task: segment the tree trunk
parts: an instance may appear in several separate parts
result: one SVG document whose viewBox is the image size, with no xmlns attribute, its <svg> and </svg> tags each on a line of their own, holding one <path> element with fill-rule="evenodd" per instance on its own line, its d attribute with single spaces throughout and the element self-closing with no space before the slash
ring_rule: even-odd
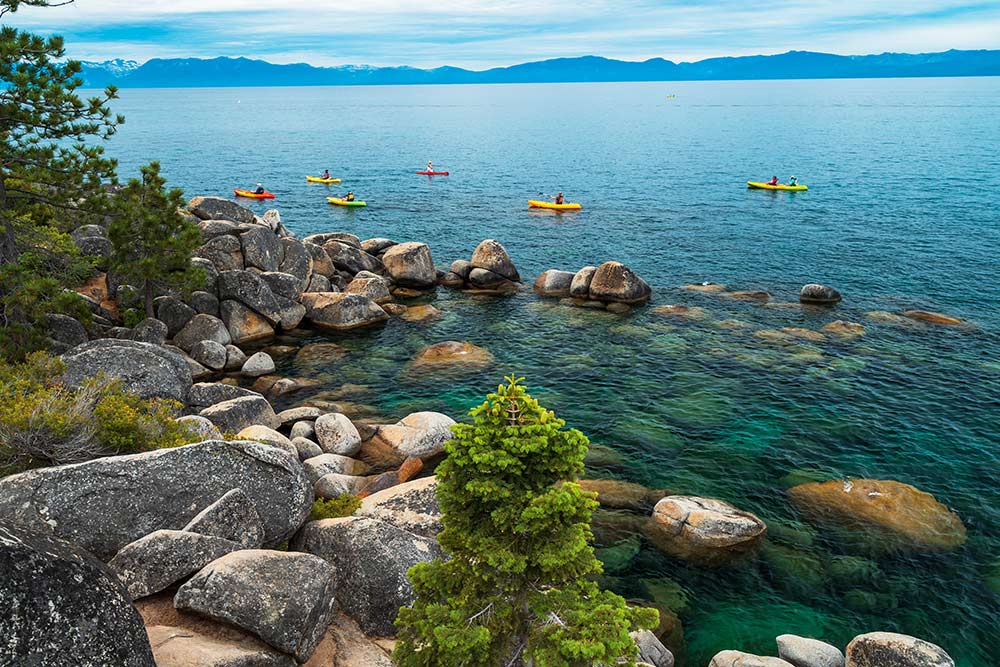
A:
<svg viewBox="0 0 1000 667">
<path fill-rule="evenodd" d="M 153 301 L 154 298 L 152 282 L 147 278 L 144 282 L 144 292 L 145 310 L 147 318 L 154 318 L 155 316 Z"/>
<path fill-rule="evenodd" d="M 15 239 L 13 222 L 9 216 L 7 209 L 8 204 L 5 183 L 5 171 L 0 168 L 0 216 L 4 221 L 4 227 L 3 232 L 0 236 L 0 265 L 11 263 L 15 262 L 18 258 L 18 252 Z"/>
</svg>

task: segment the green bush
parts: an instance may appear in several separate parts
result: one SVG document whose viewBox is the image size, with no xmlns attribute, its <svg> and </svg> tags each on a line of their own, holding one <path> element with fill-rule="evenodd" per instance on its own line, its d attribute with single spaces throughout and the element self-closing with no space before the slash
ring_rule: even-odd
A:
<svg viewBox="0 0 1000 667">
<path fill-rule="evenodd" d="M 202 439 L 187 426 L 174 420 L 182 406 L 173 400 L 145 400 L 122 390 L 120 382 L 102 377 L 93 378 L 76 390 L 65 387 L 59 380 L 65 368 L 61 361 L 39 352 L 29 355 L 23 364 L 0 364 L 0 474 L 8 474 L 37 467 L 81 462 L 103 456 L 134 453 L 188 444 Z"/>
<path fill-rule="evenodd" d="M 346 494 L 330 499 L 318 499 L 313 503 L 310 515 L 311 521 L 333 518 L 347 517 L 353 515 L 361 505 L 361 499 L 352 495 Z"/>
</svg>

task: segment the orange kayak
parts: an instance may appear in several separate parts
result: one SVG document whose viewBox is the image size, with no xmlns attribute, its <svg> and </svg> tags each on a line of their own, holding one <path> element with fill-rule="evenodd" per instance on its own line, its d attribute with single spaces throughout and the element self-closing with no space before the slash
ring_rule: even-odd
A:
<svg viewBox="0 0 1000 667">
<path fill-rule="evenodd" d="M 258 194 L 252 191 L 238 189 L 234 189 L 235 196 L 258 199 L 274 199 L 275 195 L 267 191 L 261 194 Z"/>
</svg>

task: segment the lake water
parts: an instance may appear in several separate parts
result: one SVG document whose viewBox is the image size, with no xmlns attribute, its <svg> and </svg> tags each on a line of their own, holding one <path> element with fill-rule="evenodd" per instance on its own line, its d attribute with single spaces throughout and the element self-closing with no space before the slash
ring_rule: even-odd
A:
<svg viewBox="0 0 1000 667">
<path fill-rule="evenodd" d="M 644 308 L 625 318 L 539 300 L 530 292 L 497 300 L 440 290 L 434 303 L 446 316 L 426 326 L 395 320 L 375 331 L 328 337 L 343 343 L 346 355 L 306 368 L 285 360 L 279 371 L 322 380 L 326 389 L 358 383 L 353 398 L 369 416 L 390 419 L 420 408 L 460 416 L 511 371 L 525 376 L 534 394 L 596 442 L 614 450 L 587 474 L 722 499 L 759 515 L 773 527 L 763 557 L 715 572 L 693 568 L 640 542 L 634 559 L 613 563 L 606 583 L 626 596 L 653 600 L 678 610 L 687 638 L 682 664 L 701 667 L 721 648 L 774 654 L 773 637 L 785 632 L 821 637 L 842 646 L 857 633 L 891 629 L 940 643 L 964 667 L 993 665 L 1000 642 L 1000 299 L 1000 78 L 417 87 L 125 90 L 115 107 L 128 121 L 108 147 L 127 175 L 147 160 L 160 159 L 170 183 L 194 194 L 231 196 L 231 189 L 263 182 L 278 198 L 254 210 L 276 207 L 297 235 L 336 230 L 429 243 L 438 266 L 469 256 L 480 239 L 495 238 L 505 245 L 528 283 L 547 267 L 571 270 L 612 259 L 628 263 L 654 287 L 654 305 L 680 303 L 706 309 L 704 319 L 664 318 Z M 825 478 L 860 477 L 900 480 L 927 491 L 960 514 L 970 534 L 966 545 L 949 553 L 867 558 L 852 541 L 814 530 L 796 513 L 784 492 L 792 471 Z M 448 339 L 469 340 L 493 351 L 498 364 L 488 371 L 446 378 L 413 378 L 405 364 L 422 346 Z M 816 329 L 837 318 L 860 322 L 868 329 L 862 339 L 777 345 L 753 336 L 757 330 L 796 327 Z M 956 328 L 877 322 L 868 312 L 913 309 L 947 312 L 974 324 Z M 784 307 L 807 281 L 830 284 L 845 294 L 844 302 L 830 312 Z M 691 292 L 680 286 L 707 281 L 774 294 L 770 307 Z M 525 200 L 558 190 L 585 206 L 579 214 L 529 213 Z M 748 191 L 744 182 L 793 175 L 811 188 L 806 194 Z M 369 204 L 364 210 L 331 207 L 324 196 L 350 189 Z M 307 185 L 303 177 L 327 169 L 345 180 L 340 186 Z M 430 160 L 453 175 L 431 179 L 411 173 Z"/>
</svg>

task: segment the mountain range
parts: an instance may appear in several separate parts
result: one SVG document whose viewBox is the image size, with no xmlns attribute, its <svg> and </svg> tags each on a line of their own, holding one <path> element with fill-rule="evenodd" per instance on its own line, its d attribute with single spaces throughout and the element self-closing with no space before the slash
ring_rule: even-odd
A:
<svg viewBox="0 0 1000 667">
<path fill-rule="evenodd" d="M 659 57 L 640 62 L 623 61 L 594 56 L 553 59 L 476 71 L 453 67 L 432 68 L 355 66 L 317 67 L 306 64 L 275 64 L 260 60 L 222 57 L 211 59 L 186 58 L 152 59 L 142 64 L 128 60 L 83 63 L 83 76 L 88 86 L 101 87 L 111 84 L 121 87 L 189 87 L 447 84 L 727 80 L 1000 76 L 1000 50 L 952 50 L 939 53 L 917 54 L 886 53 L 875 55 L 847 56 L 801 51 L 765 56 L 724 57 L 677 63 Z"/>
</svg>

